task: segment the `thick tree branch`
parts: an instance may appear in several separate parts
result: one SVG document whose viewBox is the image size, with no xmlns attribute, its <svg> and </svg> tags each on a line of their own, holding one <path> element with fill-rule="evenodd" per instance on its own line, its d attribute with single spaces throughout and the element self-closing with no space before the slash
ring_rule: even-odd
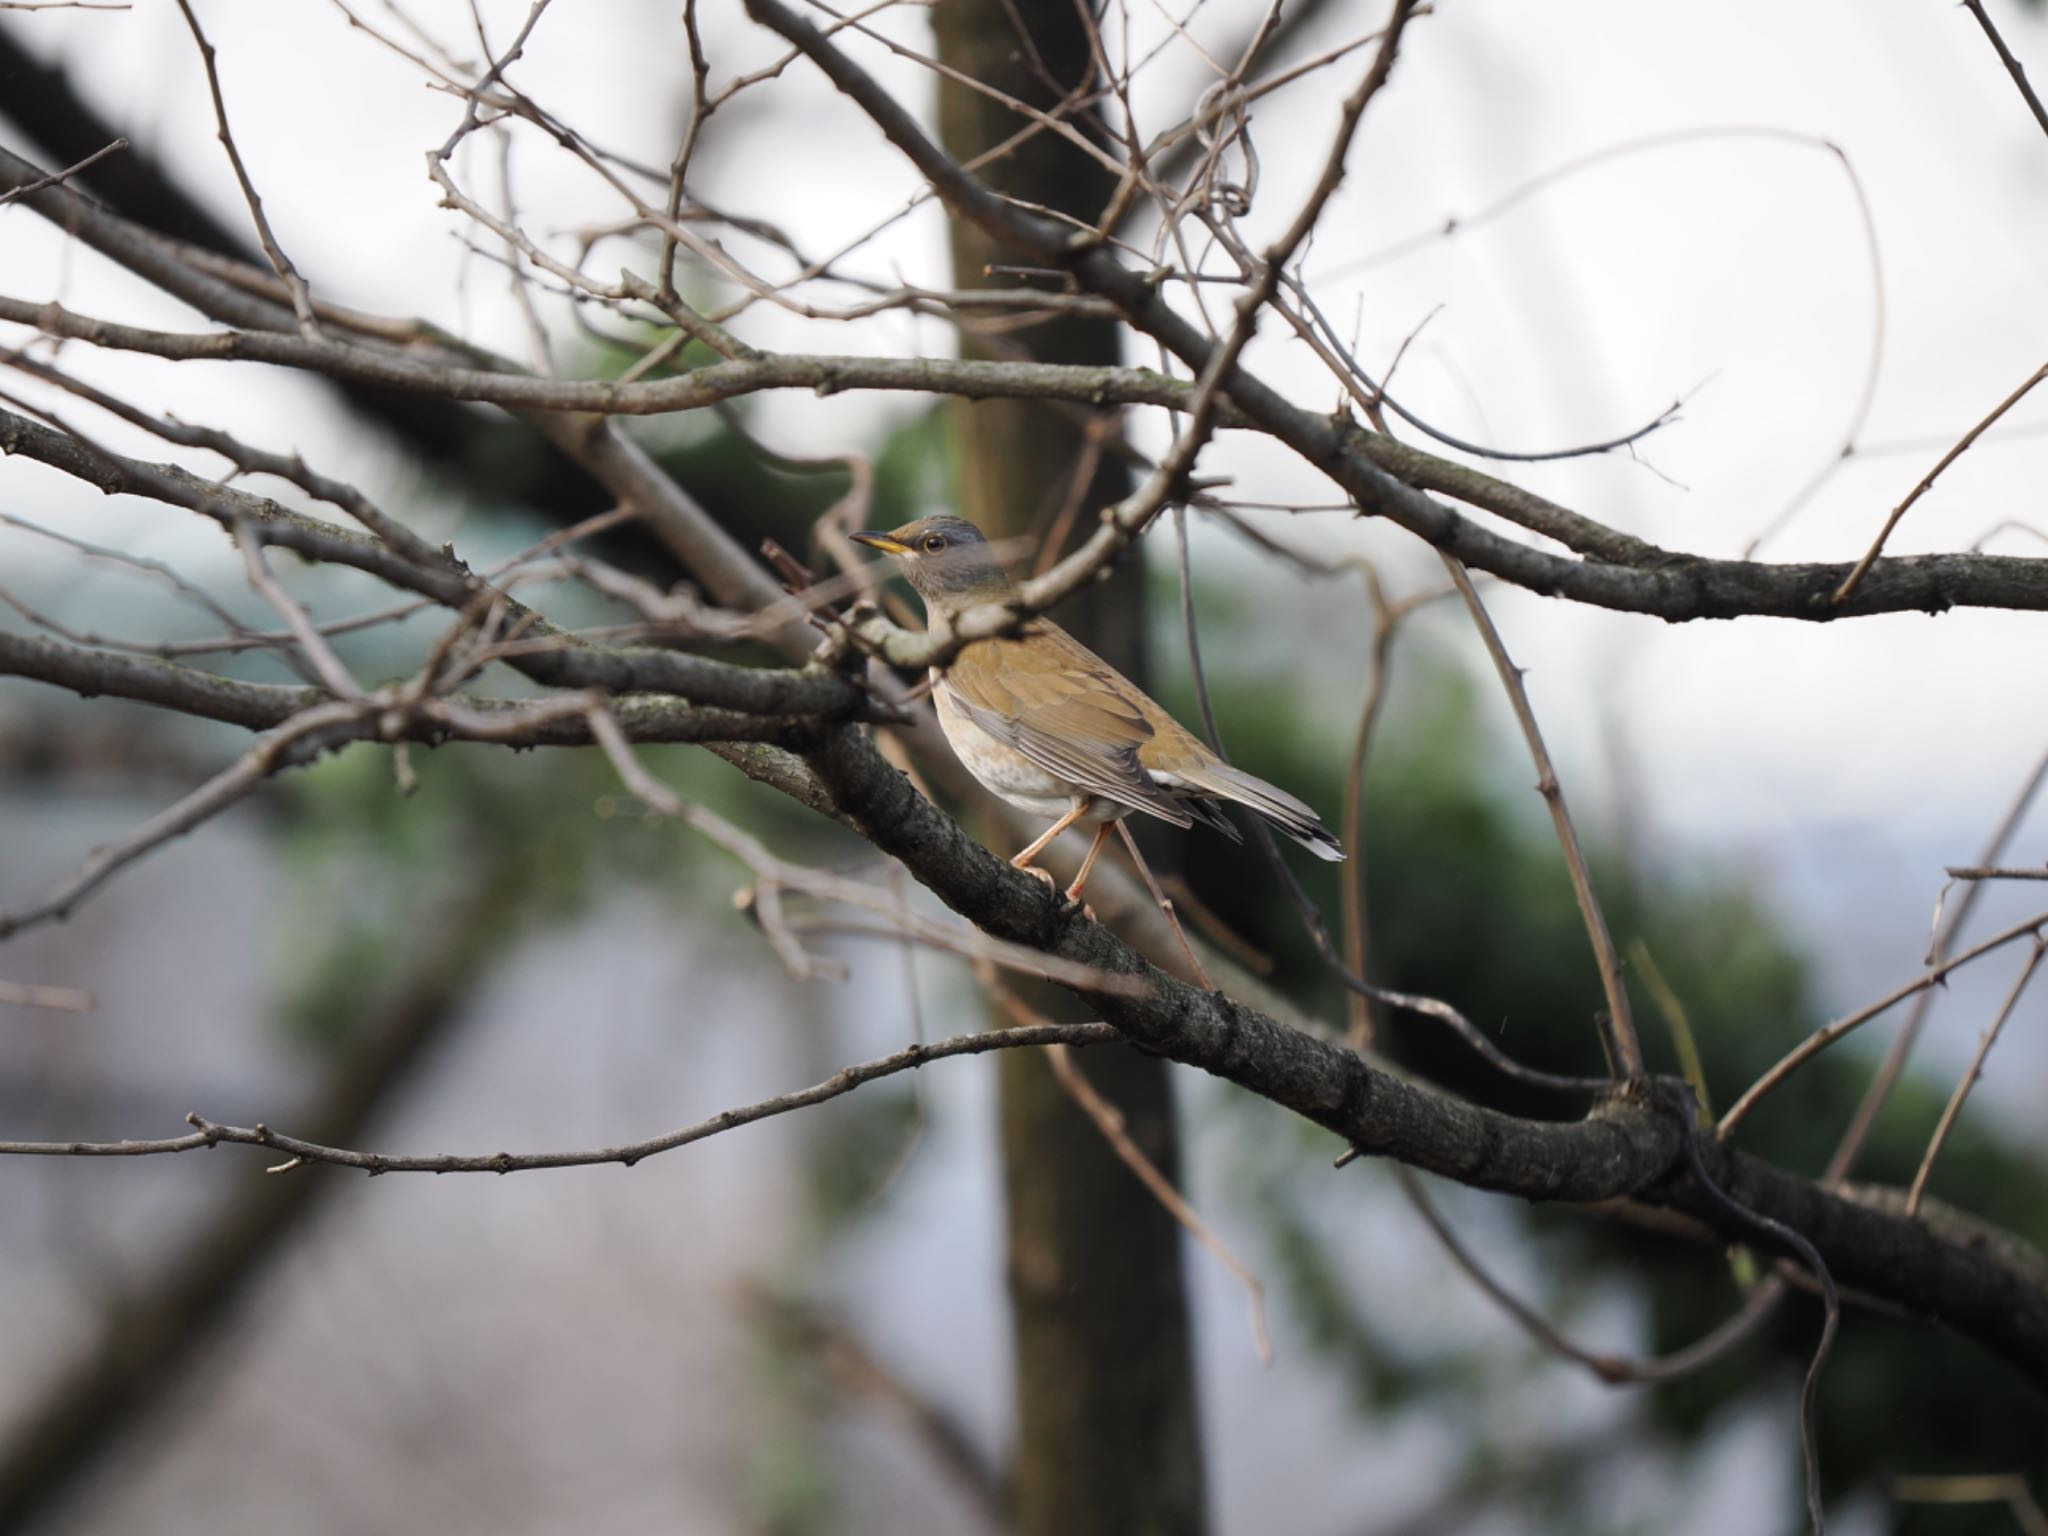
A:
<svg viewBox="0 0 2048 1536">
<path fill-rule="evenodd" d="M 101 651 L 0 631 L 0 676 L 15 676 L 49 684 L 85 698 L 116 697 L 259 731 L 277 728 L 326 699 L 319 689 L 242 681 L 147 657 Z M 798 719 L 691 705 L 652 691 L 634 691 L 614 700 L 608 707 L 628 739 L 638 743 L 759 743 L 805 739 L 808 728 Z M 530 700 L 455 693 L 445 701 L 468 711 L 520 720 L 522 746 L 582 746 L 594 742 L 587 721 L 573 715 L 534 717 Z M 345 729 L 334 742 L 375 739 L 438 743 L 456 738 L 446 721 L 423 715 L 402 715 L 391 721 L 366 717 Z M 603 687 L 598 671 L 590 686 Z"/>
<path fill-rule="evenodd" d="M 927 801 L 852 728 L 839 728 L 811 760 L 846 815 L 953 909 L 992 935 L 1036 947 L 1107 974 L 1143 977 L 1150 990 L 1140 998 L 1082 995 L 1133 1043 L 1229 1080 L 1328 1129 L 1354 1147 L 1477 1187 L 1530 1199 L 1584 1203 L 1626 1196 L 1685 1213 L 1733 1242 L 1754 1239 L 1685 1172 L 1684 1138 L 1693 1134 L 1690 1102 L 1682 1085 L 1654 1079 L 1618 1093 L 1579 1123 L 1536 1122 L 1505 1115 L 1390 1076 L 1339 1044 L 1303 1033 L 1219 993 L 1205 993 L 1155 969 L 1106 929 L 1057 904 L 1040 884 L 988 853 Z M 2017 1239 L 1944 1212 L 1939 1220 L 1907 1218 L 1903 1192 L 1857 1189 L 1834 1193 L 1727 1147 L 1705 1144 L 1698 1149 L 1714 1181 L 1745 1207 L 1805 1235 L 1845 1286 L 1883 1298 L 1965 1335 L 2048 1391 L 2048 1261 Z"/>
</svg>

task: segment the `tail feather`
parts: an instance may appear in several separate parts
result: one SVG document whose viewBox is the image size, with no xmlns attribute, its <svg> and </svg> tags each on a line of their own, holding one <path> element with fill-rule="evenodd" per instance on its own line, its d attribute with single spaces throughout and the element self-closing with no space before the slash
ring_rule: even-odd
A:
<svg viewBox="0 0 2048 1536">
<path fill-rule="evenodd" d="M 1208 798 L 1187 798 L 1179 802 L 1192 813 L 1194 819 L 1226 836 L 1233 842 L 1242 843 L 1243 837 L 1237 826 L 1222 809 L 1222 802 Z"/>
<path fill-rule="evenodd" d="M 1328 862 L 1344 862 L 1345 854 L 1338 838 L 1314 818 L 1304 822 L 1288 820 L 1266 813 L 1266 819 L 1316 857 Z"/>
<path fill-rule="evenodd" d="M 1334 863 L 1346 857 L 1338 840 L 1322 823 L 1312 807 L 1278 787 L 1224 762 L 1211 761 L 1192 771 L 1183 770 L 1172 777 L 1198 794 L 1233 802 L 1252 810 L 1317 857 Z M 1200 818 L 1214 826 L 1220 815 L 1213 820 L 1207 816 Z"/>
</svg>

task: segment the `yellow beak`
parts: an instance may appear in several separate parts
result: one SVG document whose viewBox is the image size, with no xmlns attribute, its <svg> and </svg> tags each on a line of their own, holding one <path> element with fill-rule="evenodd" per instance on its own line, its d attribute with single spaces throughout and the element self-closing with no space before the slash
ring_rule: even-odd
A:
<svg viewBox="0 0 2048 1536">
<path fill-rule="evenodd" d="M 902 555 L 910 553 L 910 546 L 903 544 L 886 533 L 875 531 L 861 531 L 850 534 L 852 540 L 891 555 Z"/>
</svg>

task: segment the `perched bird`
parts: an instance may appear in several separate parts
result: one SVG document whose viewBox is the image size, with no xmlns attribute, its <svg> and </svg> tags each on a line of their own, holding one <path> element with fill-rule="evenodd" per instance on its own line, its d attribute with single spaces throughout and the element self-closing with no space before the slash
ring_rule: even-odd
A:
<svg viewBox="0 0 2048 1536">
<path fill-rule="evenodd" d="M 1066 897 L 1078 900 L 1111 827 L 1135 809 L 1184 827 L 1198 821 L 1242 841 L 1218 802 L 1245 805 L 1324 860 L 1342 860 L 1342 849 L 1311 808 L 1288 793 L 1224 762 L 1118 671 L 1047 619 L 1033 617 L 1016 634 L 972 642 L 943 670 L 933 669 L 933 689 L 939 723 L 955 754 L 982 785 L 1018 808 L 1057 820 L 1010 861 L 1024 869 L 1068 826 L 1095 825 L 1097 834 Z M 1000 560 L 979 529 L 962 518 L 943 514 L 914 521 L 888 532 L 860 531 L 853 539 L 893 556 L 934 619 L 1007 598 L 1014 588 Z"/>
</svg>

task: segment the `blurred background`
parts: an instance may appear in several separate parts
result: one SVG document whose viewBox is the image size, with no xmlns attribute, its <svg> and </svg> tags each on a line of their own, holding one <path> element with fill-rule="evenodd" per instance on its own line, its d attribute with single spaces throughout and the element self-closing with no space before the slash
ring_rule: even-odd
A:
<svg viewBox="0 0 2048 1536">
<path fill-rule="evenodd" d="M 1014 1411 L 992 1064 L 964 1058 L 638 1165 L 492 1179 L 281 1175 L 236 1148 L 149 1161 L 0 1163 L 0 1520 L 6 1530 L 1003 1531 Z M 1510 467 L 1517 483 L 1674 548 L 1781 559 L 1850 559 L 1943 450 L 2039 364 L 2048 330 L 2048 146 L 1968 15 L 1944 3 L 1530 5 L 1450 0 L 1416 22 L 1306 263 L 1318 299 L 1370 366 L 1400 348 L 1403 403 L 1466 439 L 1526 451 L 1615 436 L 1684 398 L 1682 417 L 1625 454 Z M 746 871 L 632 808 L 590 753 L 421 753 L 411 798 L 370 748 L 326 760 L 124 875 L 70 920 L 0 946 L 0 979 L 90 990 L 85 1015 L 0 1006 L 0 1139 L 175 1135 L 186 1112 L 391 1150 L 516 1151 L 638 1139 L 984 1018 L 959 961 L 849 942 L 847 983 L 788 980 L 730 898 Z M 1722 1106 L 1805 1032 L 1916 974 L 1946 865 L 1972 862 L 2047 746 L 2035 619 L 2000 613 L 1672 626 L 1501 591 L 1490 595 L 1587 834 L 1618 936 L 1642 943 L 1685 1010 Z M 1179 1073 L 1185 1191 L 1265 1284 L 1277 1358 L 1261 1364 L 1238 1282 L 1198 1248 L 1186 1254 L 1210 1528 L 1220 1533 L 1765 1532 L 1797 1526 L 1796 1386 L 1819 1316 L 1796 1303 L 1714 1368 L 1669 1386 L 1613 1390 L 1542 1351 L 1460 1276 L 1382 1168 L 1330 1170 L 1331 1140 L 1218 1083 Z M 1376 974 L 1452 1000 L 1525 1061 L 1588 1070 L 1598 986 L 1518 734 L 1462 616 L 1436 604 L 1403 629 L 1366 797 Z M 203 5 L 240 146 L 282 244 L 325 298 L 435 323 L 526 360 L 534 345 L 503 265 L 421 171 L 463 108 L 332 4 Z M 353 398 L 305 375 L 69 349 L 66 369 L 138 404 L 305 456 L 483 566 L 606 504 L 518 428 L 491 415 Z M 0 142 L 52 169 L 126 133 L 133 181 L 100 194 L 185 239 L 251 244 L 195 51 L 173 6 L 0 13 Z M 1317 578 L 1198 516 L 1193 585 L 1222 733 L 1244 763 L 1335 815 L 1366 685 L 1372 622 L 1357 575 Z M 1819 1401 L 1835 1528 L 1852 1532 L 2014 1530 L 2009 1511 L 1894 1503 L 1897 1476 L 2039 1471 L 2048 1461 L 2048 1416 L 2011 1374 L 1941 1334 L 1854 1312 Z M 0 680 L 0 908 L 17 908 L 238 750 L 232 731 Z M 864 453 L 877 467 L 876 526 L 951 504 L 943 412 L 918 397 L 783 395 L 631 430 L 748 547 L 771 532 L 793 548 L 847 481 L 773 456 Z M 1436 1198 L 1492 1271 L 1590 1347 L 1644 1353 L 1691 1341 L 1741 1304 L 1729 1263 L 1710 1250 L 1443 1187 Z M 918 181 L 847 103 L 801 67 L 714 120 L 694 185 L 824 248 L 903 209 Z M 673 154 L 692 79 L 675 6 L 613 0 L 546 14 L 514 78 L 596 143 L 659 165 Z M 2040 994 L 2019 1006 L 1932 1185 L 1937 1195 L 2048 1241 Z M 2019 408 L 1915 506 L 1890 548 L 2040 551 L 2048 398 Z M 12 459 L 0 464 L 0 513 L 174 565 L 251 623 L 267 622 L 218 532 Z M 220 623 L 160 584 L 0 523 L 0 586 L 32 612 L 97 637 L 209 634 Z M 2022 954 L 1956 976 L 1861 1168 L 1903 1183 Z M 1182 873 L 1306 1008 L 1341 1024 L 1345 1005 L 1261 865 L 1198 831 L 1177 846 Z M 0 293 L 181 330 L 191 315 L 18 206 L 0 209 Z M 1745 1130 L 1746 1145 L 1799 1172 L 1818 1173 L 1896 1025 L 1881 1023 L 1785 1090 Z M 456 174 L 509 193 L 529 227 L 567 251 L 618 211 L 569 157 L 472 139 Z M 1317 171 L 1349 64 L 1259 103 L 1260 213 L 1284 224 Z M 647 752 L 668 782 L 814 863 L 859 849 L 701 753 Z M 1339 511 L 1251 514 L 1269 539 L 1328 558 L 1369 555 L 1397 593 L 1434 582 L 1430 552 Z M 902 313 L 831 327 L 765 308 L 744 334 L 777 349 L 951 354 L 943 323 Z M 1194 720 L 1171 542 L 1148 549 L 1146 623 L 1156 692 Z M 1202 461 L 1249 501 L 1326 504 L 1329 490 L 1267 444 L 1228 435 Z M 881 277 L 946 286 L 945 220 L 921 204 L 876 237 L 865 263 Z M 733 3 L 700 10 L 715 81 L 777 57 Z M 546 344 L 564 374 L 614 373 L 630 359 L 550 302 Z M 1202 90 L 1200 58 L 1168 51 L 1135 96 L 1163 125 Z M 1312 57 L 1381 17 L 1311 6 L 1276 62 Z M 76 418 L 107 444 L 155 457 L 150 440 L 11 373 L 0 387 Z M 2048 79 L 2048 29 L 2037 7 L 1989 5 L 2015 52 Z M 432 629 L 395 626 L 349 652 L 365 677 L 396 673 Z M 299 586 L 323 617 L 380 600 L 366 579 L 318 570 Z M 1334 385 L 1265 335 L 1251 362 L 1310 403 Z M 930 74 L 867 43 L 855 52 L 927 114 Z M 1186 25 L 1217 47 L 1253 26 L 1258 8 L 1215 1 Z M 421 0 L 402 14 L 470 49 L 468 5 Z M 1390 1048 L 1457 1087 L 1466 1064 L 1397 1030 Z M 1988 890 L 1971 922 L 1983 934 L 2025 913 L 2026 892 Z M 527 8 L 479 0 L 500 45 Z M 1645 1009 L 1653 1065 L 1674 1069 L 1672 1039 Z M 884 24 L 919 47 L 930 27 L 915 8 Z M 2008 862 L 2048 856 L 2034 815 Z M 290 681 L 262 652 L 230 669 Z"/>
</svg>

